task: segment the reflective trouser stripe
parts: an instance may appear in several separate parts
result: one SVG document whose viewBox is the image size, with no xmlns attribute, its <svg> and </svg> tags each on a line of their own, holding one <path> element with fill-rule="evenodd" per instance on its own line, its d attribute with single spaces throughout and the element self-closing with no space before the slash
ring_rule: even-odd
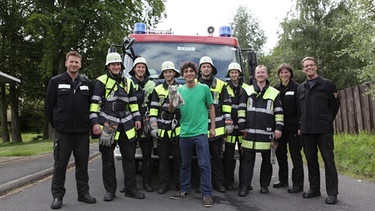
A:
<svg viewBox="0 0 375 211">
<path fill-rule="evenodd" d="M 243 140 L 241 146 L 248 149 L 263 150 L 270 150 L 271 148 L 271 143 L 269 142 L 257 142 L 253 141 Z"/>
<path fill-rule="evenodd" d="M 242 143 L 243 139 L 243 136 L 242 135 L 236 136 L 234 136 L 228 135 L 226 138 L 226 142 L 229 143 L 235 143 L 236 142 L 236 138 L 238 137 L 239 143 Z"/>
</svg>

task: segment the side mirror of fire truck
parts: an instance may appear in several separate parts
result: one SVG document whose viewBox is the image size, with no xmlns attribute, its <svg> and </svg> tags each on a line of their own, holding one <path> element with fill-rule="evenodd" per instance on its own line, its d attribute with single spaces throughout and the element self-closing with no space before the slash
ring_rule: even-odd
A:
<svg viewBox="0 0 375 211">
<path fill-rule="evenodd" d="M 255 52 L 251 49 L 242 49 L 243 52 L 246 52 L 247 56 L 247 60 L 249 75 L 249 84 L 252 85 L 254 81 L 254 77 L 255 69 L 257 65 L 257 56 Z"/>
<path fill-rule="evenodd" d="M 132 47 L 135 42 L 135 38 L 124 37 L 123 42 L 123 46 L 122 46 L 124 50 L 124 51 L 128 50 Z"/>
</svg>

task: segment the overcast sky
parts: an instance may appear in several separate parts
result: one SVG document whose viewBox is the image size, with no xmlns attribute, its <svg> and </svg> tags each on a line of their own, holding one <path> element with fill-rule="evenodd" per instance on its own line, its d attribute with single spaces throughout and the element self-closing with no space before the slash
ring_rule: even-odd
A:
<svg viewBox="0 0 375 211">
<path fill-rule="evenodd" d="M 167 19 L 158 25 L 156 29 L 163 30 L 171 29 L 176 34 L 182 34 L 193 35 L 197 34 L 202 35 L 207 35 L 207 28 L 214 25 L 215 29 L 214 35 L 218 35 L 219 29 L 220 26 L 229 25 L 232 20 L 237 10 L 240 5 L 246 6 L 250 10 L 252 15 L 260 20 L 260 25 L 263 29 L 268 39 L 264 49 L 267 52 L 276 45 L 278 37 L 277 32 L 280 29 L 279 26 L 280 21 L 284 18 L 292 6 L 294 0 L 167 0 L 166 5 Z"/>
</svg>

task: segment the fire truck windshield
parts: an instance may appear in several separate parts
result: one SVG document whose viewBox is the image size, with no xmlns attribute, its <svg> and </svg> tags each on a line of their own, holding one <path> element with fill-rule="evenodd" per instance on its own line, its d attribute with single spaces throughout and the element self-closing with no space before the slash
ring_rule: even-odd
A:
<svg viewBox="0 0 375 211">
<path fill-rule="evenodd" d="M 180 65 L 185 61 L 192 61 L 198 65 L 199 65 L 199 61 L 202 56 L 208 56 L 212 58 L 214 65 L 217 69 L 217 73 L 216 77 L 225 80 L 228 66 L 231 62 L 235 61 L 241 64 L 241 50 L 233 46 L 217 44 L 178 42 L 136 42 L 133 46 L 135 55 L 143 56 L 147 60 L 147 64 L 152 78 L 157 78 L 160 74 L 161 64 L 165 61 L 172 61 L 175 65 L 176 69 L 179 69 Z"/>
</svg>

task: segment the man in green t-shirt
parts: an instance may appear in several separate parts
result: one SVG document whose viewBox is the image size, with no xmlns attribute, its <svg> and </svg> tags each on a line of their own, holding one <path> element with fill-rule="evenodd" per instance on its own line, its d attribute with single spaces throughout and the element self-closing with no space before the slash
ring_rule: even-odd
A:
<svg viewBox="0 0 375 211">
<path fill-rule="evenodd" d="M 184 100 L 185 104 L 180 106 L 181 115 L 180 126 L 181 124 L 180 137 L 180 147 L 182 162 L 180 172 L 181 191 L 170 197 L 173 199 L 181 199 L 188 195 L 191 187 L 190 178 L 191 180 L 191 170 L 192 158 L 195 150 L 201 174 L 200 187 L 203 197 L 203 206 L 207 207 L 211 207 L 213 203 L 211 196 L 212 192 L 210 159 L 209 146 L 207 134 L 208 116 L 209 111 L 210 121 L 211 119 L 210 138 L 215 137 L 215 112 L 213 104 L 213 100 L 208 86 L 203 84 L 197 83 L 195 79 L 198 73 L 197 66 L 194 62 L 184 62 L 181 67 L 181 72 L 186 82 L 185 86 L 180 86 L 178 90 Z M 173 112 L 175 108 L 173 106 L 171 102 L 169 105 L 169 111 Z"/>
</svg>

